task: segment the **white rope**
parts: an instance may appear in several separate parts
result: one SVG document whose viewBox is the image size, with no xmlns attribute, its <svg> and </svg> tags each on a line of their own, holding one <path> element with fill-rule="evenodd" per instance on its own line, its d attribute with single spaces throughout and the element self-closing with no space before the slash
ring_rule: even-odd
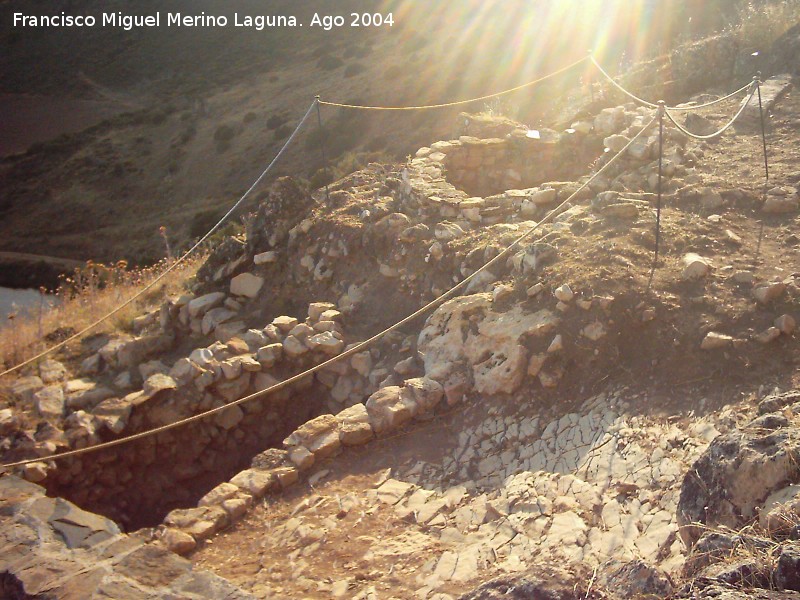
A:
<svg viewBox="0 0 800 600">
<path fill-rule="evenodd" d="M 625 88 L 614 79 L 592 56 L 591 61 L 595 66 L 620 92 L 642 105 L 651 108 L 657 109 L 659 105 L 640 98 Z M 715 105 L 731 98 L 751 87 L 752 83 L 749 83 L 721 98 L 699 105 L 666 107 L 666 109 L 674 112 L 683 111 L 692 111 L 701 109 Z"/>
<path fill-rule="evenodd" d="M 753 96 L 757 90 L 757 86 L 752 84 L 753 88 L 747 100 L 743 102 L 740 108 L 731 120 L 725 125 L 722 128 L 711 134 L 705 135 L 701 135 L 695 134 L 689 131 L 684 127 L 679 124 L 671 114 L 669 110 L 665 110 L 665 112 L 670 121 L 683 133 L 692 138 L 699 140 L 710 140 L 719 137 L 733 125 L 737 121 L 748 105 Z"/>
</svg>

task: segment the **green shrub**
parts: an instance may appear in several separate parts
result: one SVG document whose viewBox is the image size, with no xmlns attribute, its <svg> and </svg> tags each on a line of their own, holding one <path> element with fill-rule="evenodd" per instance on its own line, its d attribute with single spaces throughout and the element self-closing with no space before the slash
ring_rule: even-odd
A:
<svg viewBox="0 0 800 600">
<path fill-rule="evenodd" d="M 236 128 L 229 124 L 221 124 L 216 130 L 214 134 L 214 140 L 222 143 L 231 141 L 235 137 L 237 133 Z"/>
</svg>

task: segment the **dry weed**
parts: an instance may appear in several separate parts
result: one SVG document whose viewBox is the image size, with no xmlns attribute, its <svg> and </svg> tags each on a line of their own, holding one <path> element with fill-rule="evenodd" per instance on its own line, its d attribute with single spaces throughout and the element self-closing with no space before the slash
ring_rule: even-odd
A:
<svg viewBox="0 0 800 600">
<path fill-rule="evenodd" d="M 79 331 L 111 312 L 137 293 L 167 268 L 169 262 L 165 260 L 152 266 L 140 269 L 128 269 L 124 260 L 109 266 L 90 261 L 63 280 L 53 297 L 54 305 L 49 307 L 43 302 L 31 311 L 30 316 L 11 316 L 0 330 L 0 364 L 7 368 L 23 361 Z M 182 293 L 206 257 L 197 255 L 185 261 L 168 274 L 161 282 L 132 303 L 113 315 L 97 327 L 94 332 L 131 331 L 133 318 L 145 311 L 157 307 L 166 297 Z"/>
</svg>

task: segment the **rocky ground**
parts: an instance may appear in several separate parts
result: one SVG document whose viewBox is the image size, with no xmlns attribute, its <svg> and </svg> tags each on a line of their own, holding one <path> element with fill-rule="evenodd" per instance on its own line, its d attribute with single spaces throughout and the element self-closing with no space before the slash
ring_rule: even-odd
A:
<svg viewBox="0 0 800 600">
<path fill-rule="evenodd" d="M 760 136 L 743 127 L 713 143 L 697 142 L 669 127 L 666 137 L 660 262 L 653 271 L 657 135 L 643 134 L 607 172 L 563 206 L 556 218 L 436 309 L 362 350 L 353 345 L 419 308 L 496 257 L 626 145 L 653 117 L 652 111 L 625 104 L 578 115 L 567 132 L 542 129 L 538 138 L 514 122 L 470 123 L 469 134 L 422 149 L 404 165 L 372 165 L 312 195 L 291 179 L 278 180 L 246 223 L 246 236 L 224 240 L 200 271 L 192 290 L 135 319 L 131 335 L 93 336 L 7 384 L 0 416 L 3 462 L 41 456 L 14 473 L 88 510 L 111 517 L 146 547 L 177 552 L 255 597 L 366 598 L 594 598 L 750 596 L 797 597 L 794 579 L 795 410 L 796 368 L 798 174 L 792 150 L 797 141 L 798 93 L 782 88 L 771 111 L 771 184 L 764 190 Z M 48 455 L 143 431 L 216 407 L 212 417 L 117 448 L 55 462 Z M 346 352 L 348 356 L 272 396 L 223 407 Z M 55 591 L 56 582 L 41 586 L 17 556 L 8 553 L 1 566 L 30 594 Z M 695 130 L 722 124 L 738 107 L 736 99 L 686 121 Z M 28 507 L 4 512 L 1 532 L 11 547 Z M 42 490 L 5 477 L 4 484 L 38 498 Z M 730 566 L 741 547 L 752 553 L 745 566 Z M 586 165 L 587 147 L 602 158 Z"/>
</svg>

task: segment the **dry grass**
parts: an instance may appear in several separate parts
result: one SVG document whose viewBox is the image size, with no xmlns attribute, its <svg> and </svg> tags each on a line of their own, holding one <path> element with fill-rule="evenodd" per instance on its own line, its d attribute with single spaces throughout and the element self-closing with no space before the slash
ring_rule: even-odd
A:
<svg viewBox="0 0 800 600">
<path fill-rule="evenodd" d="M 31 357 L 83 329 L 114 310 L 155 279 L 169 264 L 165 260 L 152 266 L 140 269 L 129 269 L 124 261 L 111 265 L 90 262 L 64 279 L 54 296 L 55 306 L 49 307 L 43 302 L 26 316 L 12 317 L 0 330 L 0 365 L 9 368 Z M 139 298 L 97 326 L 91 333 L 131 331 L 134 317 L 158 307 L 167 297 L 182 293 L 206 257 L 199 254 L 186 260 Z"/>
<path fill-rule="evenodd" d="M 741 47 L 754 49 L 762 53 L 768 51 L 774 42 L 789 29 L 800 21 L 800 0 L 784 0 L 780 2 L 760 3 L 747 2 L 739 11 L 738 18 L 733 30 L 740 42 Z"/>
</svg>

